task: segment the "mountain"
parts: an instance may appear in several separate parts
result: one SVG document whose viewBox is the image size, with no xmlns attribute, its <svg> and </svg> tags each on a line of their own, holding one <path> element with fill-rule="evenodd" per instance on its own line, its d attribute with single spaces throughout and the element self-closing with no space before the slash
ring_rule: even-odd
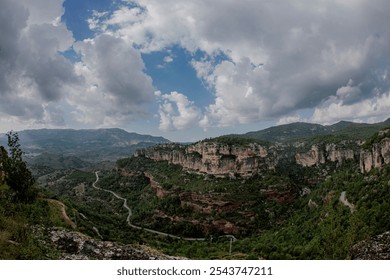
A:
<svg viewBox="0 0 390 280">
<path fill-rule="evenodd" d="M 88 136 L 91 131 L 44 132 L 46 137 L 25 140 L 30 150 L 30 155 L 37 164 L 47 165 L 36 174 L 40 192 L 35 203 L 27 206 L 10 201 L 10 192 L 4 181 L 0 183 L 0 219 L 4 224 L 4 234 L 0 234 L 0 258 L 69 258 L 106 258 L 106 254 L 120 259 L 124 254 L 116 255 L 117 249 L 126 254 L 133 244 L 149 244 L 165 254 L 199 259 L 388 259 L 389 238 L 390 220 L 390 127 L 379 129 L 367 138 L 362 137 L 377 127 L 388 126 L 387 122 L 376 124 L 358 124 L 347 122 L 341 122 L 328 126 L 299 123 L 270 128 L 268 135 L 281 140 L 273 142 L 236 136 L 223 136 L 185 145 L 168 142 L 136 150 L 132 157 L 118 159 L 115 168 L 103 168 L 104 162 L 90 162 L 93 150 L 96 154 L 94 160 L 102 158 L 118 146 L 128 153 L 136 144 L 124 144 L 127 133 L 119 130 L 94 131 L 99 137 Z M 44 247 L 39 232 L 45 237 L 46 242 L 59 241 Z M 62 153 L 52 154 L 56 149 Z"/>
<path fill-rule="evenodd" d="M 342 121 L 332 125 L 323 125 L 300 122 L 277 126 L 258 131 L 249 132 L 244 134 L 236 135 L 231 135 L 240 138 L 249 138 L 272 142 L 285 142 L 292 141 L 325 135 L 329 135 L 338 136 L 343 135 L 347 136 L 352 140 L 364 139 L 370 136 L 379 130 L 387 126 L 390 126 L 390 118 L 383 122 L 371 124 L 363 123 L 357 123 Z"/>
<path fill-rule="evenodd" d="M 343 122 L 328 126 L 299 123 L 270 128 L 259 133 L 270 137 L 260 140 L 228 135 L 201 141 L 189 145 L 169 144 L 160 145 L 136 151 L 132 158 L 118 160 L 117 177 L 122 176 L 122 191 L 137 196 L 134 200 L 132 222 L 154 230 L 192 237 L 234 235 L 238 240 L 234 249 L 243 254 L 253 254 L 252 258 L 277 259 L 389 259 L 389 254 L 384 254 L 389 247 L 390 211 L 389 175 L 390 171 L 390 128 L 373 130 L 388 125 L 388 121 L 378 124 L 359 124 Z M 134 181 L 137 175 L 143 177 L 150 182 L 143 190 L 126 188 L 124 184 L 132 177 Z M 266 142 L 271 136 L 279 142 Z M 107 185 L 112 187 L 112 181 L 107 179 Z M 202 249 L 201 255 L 208 249 Z M 210 256 L 215 256 L 209 251 Z"/>
<path fill-rule="evenodd" d="M 31 163 L 31 159 L 37 159 L 38 164 L 44 163 L 44 156 L 50 155 L 51 161 L 55 158 L 56 165 L 61 165 L 61 161 L 67 164 L 76 168 L 85 165 L 82 161 L 95 162 L 113 160 L 126 156 L 131 155 L 136 149 L 148 147 L 157 144 L 168 143 L 170 141 L 162 137 L 157 137 L 149 135 L 143 135 L 135 133 L 131 133 L 121 129 L 115 128 L 109 129 L 89 129 L 85 130 L 63 129 L 49 129 L 27 130 L 18 132 L 22 149 L 26 153 L 26 157 Z M 6 146 L 6 139 L 5 135 L 0 135 L 0 145 Z"/>
<path fill-rule="evenodd" d="M 273 170 L 280 168 L 289 168 L 293 165 L 307 167 L 325 165 L 330 165 L 337 167 L 347 162 L 356 164 L 364 172 L 369 171 L 375 167 L 380 167 L 390 162 L 390 136 L 389 128 L 386 128 L 390 121 L 376 124 L 360 124 L 349 122 L 340 122 L 331 126 L 324 126 L 316 124 L 296 123 L 274 127 L 260 131 L 241 135 L 230 135 L 207 139 L 193 144 L 183 145 L 169 143 L 135 151 L 134 155 L 146 157 L 158 161 L 165 160 L 171 163 L 180 165 L 185 169 L 217 176 L 232 176 L 232 174 L 247 177 Z M 379 128 L 383 129 L 378 132 Z"/>
</svg>

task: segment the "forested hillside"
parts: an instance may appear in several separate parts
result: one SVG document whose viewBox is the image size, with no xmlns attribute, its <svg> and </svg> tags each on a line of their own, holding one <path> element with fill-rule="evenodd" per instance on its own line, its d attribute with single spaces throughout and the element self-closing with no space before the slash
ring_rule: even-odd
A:
<svg viewBox="0 0 390 280">
<path fill-rule="evenodd" d="M 123 250 L 129 254 L 106 253 L 117 258 L 140 258 L 131 248 L 148 245 L 158 250 L 158 258 L 178 257 L 205 259 L 389 259 L 390 205 L 390 147 L 389 128 L 384 127 L 365 138 L 361 136 L 345 137 L 341 134 L 318 135 L 314 137 L 304 137 L 285 142 L 273 142 L 240 137 L 225 136 L 185 145 L 167 143 L 136 151 L 133 156 L 118 159 L 114 168 L 75 169 L 71 168 L 41 170 L 29 183 L 28 192 L 20 191 L 9 177 L 15 168 L 9 168 L 12 158 L 28 174 L 17 139 L 13 142 L 15 148 L 1 149 L 1 209 L 0 213 L 2 258 L 104 258 L 105 255 L 87 254 L 88 249 L 74 252 L 71 246 L 58 245 L 58 239 L 67 244 L 81 240 L 77 232 L 85 233 L 91 248 L 112 246 L 105 242 L 115 242 L 133 247 Z M 344 129 L 352 125 L 340 123 L 337 127 Z M 68 233 L 52 227 L 67 227 Z M 142 258 L 154 258 L 147 253 Z"/>
</svg>

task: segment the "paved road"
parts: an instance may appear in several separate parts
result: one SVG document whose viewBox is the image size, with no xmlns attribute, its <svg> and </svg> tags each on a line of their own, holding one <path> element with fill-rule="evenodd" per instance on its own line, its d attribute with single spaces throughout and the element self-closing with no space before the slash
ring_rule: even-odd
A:
<svg viewBox="0 0 390 280">
<path fill-rule="evenodd" d="M 356 210 L 354 205 L 349 202 L 346 198 L 346 191 L 343 191 L 341 194 L 339 199 L 341 203 L 350 208 L 350 209 L 352 213 Z"/>
<path fill-rule="evenodd" d="M 131 223 L 132 210 L 131 209 L 128 205 L 127 203 L 127 199 L 124 198 L 120 196 L 116 193 L 110 190 L 104 189 L 96 186 L 99 180 L 99 174 L 98 176 L 99 171 L 94 172 L 96 176 L 96 180 L 92 185 L 92 187 L 98 190 L 99 190 L 111 193 L 112 195 L 118 199 L 123 200 L 123 207 L 128 211 L 128 215 L 126 219 L 127 224 L 131 227 L 137 229 L 146 231 L 155 234 L 162 236 L 169 237 L 176 239 L 179 239 L 191 241 L 203 241 L 207 239 L 203 238 L 186 238 L 166 233 L 146 228 L 135 225 Z M 233 240 L 235 241 L 236 240 L 233 235 Z"/>
</svg>

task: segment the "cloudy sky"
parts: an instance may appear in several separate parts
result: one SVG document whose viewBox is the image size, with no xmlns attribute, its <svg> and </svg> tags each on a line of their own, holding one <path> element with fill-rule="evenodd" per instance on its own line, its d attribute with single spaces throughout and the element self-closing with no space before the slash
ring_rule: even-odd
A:
<svg viewBox="0 0 390 280">
<path fill-rule="evenodd" d="M 179 0 L 98 0 L 0 0 L 0 132 L 33 128 L 85 128 L 118 127 L 131 131 L 164 136 L 173 141 L 191 141 L 228 133 L 239 133 L 262 129 L 273 125 L 299 121 L 332 124 L 341 120 L 364 122 L 382 121 L 390 116 L 390 4 L 388 0 Z"/>
</svg>

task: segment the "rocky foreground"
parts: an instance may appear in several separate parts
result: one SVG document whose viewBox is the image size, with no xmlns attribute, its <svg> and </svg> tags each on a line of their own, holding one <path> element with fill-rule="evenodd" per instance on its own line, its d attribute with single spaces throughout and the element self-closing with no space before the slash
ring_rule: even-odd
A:
<svg viewBox="0 0 390 280">
<path fill-rule="evenodd" d="M 353 246 L 351 251 L 352 259 L 363 260 L 390 260 L 390 230 L 380 235 L 375 236 L 368 240 L 362 241 Z"/>
<path fill-rule="evenodd" d="M 97 240 L 81 233 L 61 228 L 54 227 L 50 228 L 34 227 L 33 230 L 37 238 L 42 244 L 44 246 L 49 246 L 59 251 L 58 259 L 67 260 L 148 260 L 174 260 L 181 259 L 183 258 L 169 256 L 146 246 L 137 246 L 121 244 L 116 242 Z"/>
</svg>

